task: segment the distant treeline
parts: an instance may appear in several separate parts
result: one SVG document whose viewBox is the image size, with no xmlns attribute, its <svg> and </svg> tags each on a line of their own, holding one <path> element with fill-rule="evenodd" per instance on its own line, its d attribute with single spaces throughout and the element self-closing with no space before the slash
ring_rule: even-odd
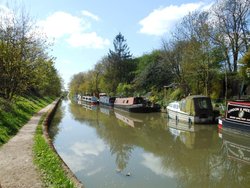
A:
<svg viewBox="0 0 250 188">
<path fill-rule="evenodd" d="M 10 100 L 16 95 L 33 94 L 40 96 L 56 96 L 60 94 L 62 85 L 62 81 L 57 71 L 54 66 L 54 57 L 49 56 L 47 52 L 50 46 L 43 35 L 35 28 L 35 24 L 29 16 L 22 10 L 8 11 L 0 7 L 0 79 L 0 97 Z"/>
<path fill-rule="evenodd" d="M 73 76 L 69 85 L 71 94 L 97 94 L 101 92 L 105 92 L 111 95 L 144 95 L 149 92 L 155 97 L 151 100 L 159 101 L 163 96 L 165 90 L 165 96 L 174 99 L 182 97 L 189 94 L 202 94 L 210 96 L 213 98 L 229 98 L 236 95 L 241 95 L 245 93 L 248 80 L 246 72 L 250 66 L 250 53 L 249 49 L 250 39 L 250 1 L 244 0 L 218 0 L 207 10 L 192 12 L 185 16 L 176 26 L 171 35 L 166 36 L 162 41 L 162 47 L 140 57 L 133 57 L 130 51 L 124 36 L 120 32 L 115 38 L 113 42 L 114 51 L 110 49 L 108 53 L 96 63 L 94 69 L 87 72 L 81 72 Z"/>
</svg>

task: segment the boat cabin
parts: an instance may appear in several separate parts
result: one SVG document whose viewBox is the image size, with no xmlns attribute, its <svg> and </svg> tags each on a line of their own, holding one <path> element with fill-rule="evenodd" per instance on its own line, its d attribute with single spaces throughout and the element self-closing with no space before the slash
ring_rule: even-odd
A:
<svg viewBox="0 0 250 188">
<path fill-rule="evenodd" d="M 225 119 L 223 119 L 222 124 L 223 129 L 226 128 L 232 128 L 249 131 L 250 129 L 250 101 L 247 101 L 239 100 L 237 101 L 229 101 L 227 104 L 227 109 L 225 115 Z"/>
<path fill-rule="evenodd" d="M 144 103 L 144 99 L 141 97 L 129 97 L 127 98 L 116 98 L 115 100 L 115 104 L 120 105 L 131 105 L 138 104 L 142 104 Z"/>
<path fill-rule="evenodd" d="M 189 96 L 184 99 L 181 100 L 180 105 L 180 110 L 189 114 L 189 115 L 193 115 L 198 116 L 201 118 L 206 118 L 211 115 L 213 115 L 213 109 L 212 105 L 211 100 L 209 97 L 197 95 L 193 95 L 195 96 Z"/>
</svg>

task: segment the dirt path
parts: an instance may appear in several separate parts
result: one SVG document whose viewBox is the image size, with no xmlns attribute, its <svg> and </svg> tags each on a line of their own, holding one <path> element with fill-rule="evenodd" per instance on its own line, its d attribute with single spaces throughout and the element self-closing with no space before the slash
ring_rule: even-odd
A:
<svg viewBox="0 0 250 188">
<path fill-rule="evenodd" d="M 53 102 L 53 103 L 44 108 L 31 118 L 29 122 L 21 128 L 16 136 L 15 136 L 0 148 L 0 187 L 5 188 L 42 188 L 42 182 L 38 173 L 33 163 L 33 158 L 32 149 L 34 141 L 33 139 L 36 128 L 40 119 L 42 115 L 54 106 L 57 102 Z"/>
</svg>

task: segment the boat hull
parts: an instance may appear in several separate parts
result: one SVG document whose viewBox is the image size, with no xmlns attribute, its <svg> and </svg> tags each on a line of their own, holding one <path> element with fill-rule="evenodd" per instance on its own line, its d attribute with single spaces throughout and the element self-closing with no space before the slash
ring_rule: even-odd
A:
<svg viewBox="0 0 250 188">
<path fill-rule="evenodd" d="M 249 133 L 250 129 L 250 124 L 245 124 L 240 122 L 232 121 L 225 119 L 223 120 L 222 121 L 222 125 L 223 129 L 226 128 L 230 128 L 235 130 L 244 131 L 248 131 Z"/>
<path fill-rule="evenodd" d="M 157 112 L 161 109 L 158 108 L 148 107 L 141 105 L 116 105 L 115 103 L 114 108 L 130 112 L 139 113 L 144 113 Z"/>
<path fill-rule="evenodd" d="M 225 117 L 225 119 L 223 119 L 222 124 L 223 129 L 226 128 L 232 128 L 237 130 L 250 131 L 250 102 L 248 101 L 229 101 L 227 105 L 227 109 Z"/>
<path fill-rule="evenodd" d="M 114 104 L 114 108 L 130 112 L 138 113 L 142 113 L 159 112 L 160 110 L 160 105 L 148 105 L 146 101 L 141 97 L 130 97 L 126 98 L 116 98 L 116 100 Z"/>
<path fill-rule="evenodd" d="M 179 121 L 185 122 L 199 124 L 205 124 L 214 123 L 214 118 L 213 116 L 203 117 L 205 118 L 197 116 L 192 116 L 184 112 L 168 109 L 167 108 L 168 117 L 172 119 L 176 119 L 174 120 Z"/>
</svg>

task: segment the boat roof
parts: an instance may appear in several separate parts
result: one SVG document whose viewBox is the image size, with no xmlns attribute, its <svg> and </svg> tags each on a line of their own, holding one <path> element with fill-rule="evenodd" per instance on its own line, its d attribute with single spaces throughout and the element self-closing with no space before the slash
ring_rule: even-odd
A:
<svg viewBox="0 0 250 188">
<path fill-rule="evenodd" d="M 200 98 L 210 98 L 208 96 L 200 95 L 190 95 L 185 98 L 187 99 Z"/>
<path fill-rule="evenodd" d="M 228 101 L 228 104 L 243 105 L 245 105 L 250 106 L 250 101 L 248 100 L 236 100 L 234 101 Z"/>
</svg>

